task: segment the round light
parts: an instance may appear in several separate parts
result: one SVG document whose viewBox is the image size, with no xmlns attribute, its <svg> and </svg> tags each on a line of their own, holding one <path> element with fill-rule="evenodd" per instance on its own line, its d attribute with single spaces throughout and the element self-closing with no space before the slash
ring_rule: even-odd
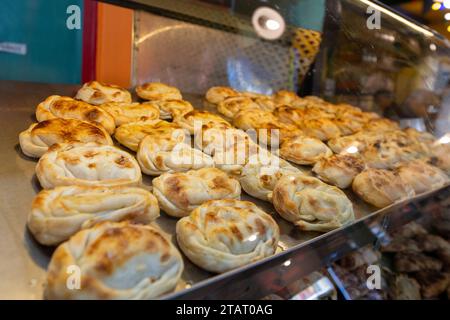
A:
<svg viewBox="0 0 450 320">
<path fill-rule="evenodd" d="M 278 30 L 280 27 L 280 23 L 278 21 L 271 19 L 267 19 L 265 23 L 266 28 L 270 30 Z"/>
<path fill-rule="evenodd" d="M 430 50 L 435 51 L 437 50 L 437 46 L 434 44 L 430 44 Z"/>
<path fill-rule="evenodd" d="M 443 3 L 444 7 L 448 9 L 450 8 L 450 0 L 444 0 Z"/>
<path fill-rule="evenodd" d="M 449 21 L 450 19 L 450 13 L 446 13 L 444 16 L 445 20 Z"/>
<path fill-rule="evenodd" d="M 433 4 L 431 8 L 432 8 L 432 10 L 436 11 L 440 10 L 441 6 L 441 3 L 436 2 L 434 3 Z"/>
<path fill-rule="evenodd" d="M 447 29 L 448 32 L 450 32 L 450 26 L 448 26 Z"/>
</svg>

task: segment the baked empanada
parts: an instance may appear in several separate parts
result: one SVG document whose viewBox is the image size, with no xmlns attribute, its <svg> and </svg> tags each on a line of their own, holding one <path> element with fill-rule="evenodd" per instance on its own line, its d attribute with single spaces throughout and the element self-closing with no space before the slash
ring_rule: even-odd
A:
<svg viewBox="0 0 450 320">
<path fill-rule="evenodd" d="M 43 190 L 34 199 L 31 212 L 28 218 L 28 228 L 39 243 L 46 245 L 56 245 L 68 239 L 79 230 L 89 228 L 100 222 L 107 221 L 117 221 L 129 220 L 134 222 L 147 224 L 159 217 L 159 208 L 157 200 L 150 192 L 140 188 L 132 187 L 110 187 L 64 186 L 49 190 Z"/>
<path fill-rule="evenodd" d="M 91 122 L 97 125 L 101 125 L 110 135 L 115 131 L 115 122 L 113 117 L 109 113 L 98 107 L 84 102 L 75 100 L 69 97 L 60 96 L 56 95 L 52 95 L 47 98 L 37 106 L 36 113 L 36 117 L 39 122 L 56 118 L 72 119 L 76 119 Z"/>
<path fill-rule="evenodd" d="M 156 228 L 146 225 L 131 224 L 127 222 L 116 223 L 112 222 L 104 222 L 79 232 L 58 247 L 54 252 L 48 267 L 46 284 L 44 296 L 47 299 L 70 299 L 74 300 L 97 299 L 152 299 L 174 290 L 181 276 L 184 266 L 181 255 L 174 245 Z M 79 282 L 74 278 L 80 275 Z"/>
<path fill-rule="evenodd" d="M 364 161 L 360 158 L 356 156 L 347 154 L 337 154 L 329 157 L 320 159 L 313 167 L 312 171 L 317 174 L 320 179 L 326 182 L 336 186 L 342 189 L 344 189 L 351 186 L 352 182 L 356 175 L 363 171 L 365 167 Z"/>
<path fill-rule="evenodd" d="M 271 197 L 275 208 L 280 215 L 285 219 L 293 223 L 303 230 L 311 231 L 326 232 L 340 227 L 351 222 L 355 219 L 352 204 L 343 191 L 333 186 L 328 185 L 315 178 L 306 176 L 301 174 L 283 176 L 276 184 Z"/>
<path fill-rule="evenodd" d="M 296 101 L 301 99 L 295 92 L 284 90 L 279 90 L 281 91 L 277 91 L 273 96 L 273 99 L 276 104 L 283 105 L 291 105 Z"/>
<path fill-rule="evenodd" d="M 397 201 L 399 201 L 415 195 L 414 191 L 411 186 L 403 181 L 399 175 L 391 171 L 380 169 L 374 169 L 370 168 L 357 175 L 353 181 L 352 188 L 355 193 L 365 201 L 379 208 L 382 208 L 390 205 Z"/>
<path fill-rule="evenodd" d="M 194 210 L 190 215 L 179 220 L 176 226 L 178 244 L 187 257 L 196 265 L 208 271 L 220 273 L 254 262 L 274 254 L 279 240 L 279 227 L 273 219 L 251 202 L 235 200 L 213 200 L 205 203 Z"/>
<path fill-rule="evenodd" d="M 215 127 L 228 128 L 232 128 L 231 124 L 220 116 L 207 111 L 197 110 L 192 111 L 181 115 L 176 116 L 174 119 L 174 123 L 178 125 L 182 128 L 187 130 L 191 135 L 195 133 L 195 130 L 202 130 L 204 126 Z"/>
<path fill-rule="evenodd" d="M 154 105 L 159 108 L 160 114 L 160 119 L 169 120 L 194 110 L 192 104 L 187 101 L 183 100 L 178 100 L 171 99 L 167 100 L 160 100 L 145 102 L 144 104 Z"/>
<path fill-rule="evenodd" d="M 170 136 L 149 135 L 144 138 L 139 145 L 136 157 L 143 172 L 149 175 L 156 176 L 168 172 L 183 172 L 194 169 L 199 169 L 203 168 L 214 167 L 214 161 L 210 156 L 197 149 L 192 148 L 188 142 L 184 130 L 177 130 Z"/>
<path fill-rule="evenodd" d="M 311 137 L 318 139 L 322 141 L 325 141 L 339 137 L 341 134 L 341 132 L 337 126 L 333 122 L 331 119 L 323 118 L 318 119 L 305 119 L 300 121 L 297 125 L 304 134 Z"/>
<path fill-rule="evenodd" d="M 269 195 L 271 194 L 276 184 L 283 176 L 300 173 L 299 169 L 296 168 L 284 161 L 280 159 L 274 162 L 272 158 L 267 161 L 262 161 L 256 154 L 255 156 L 250 157 L 247 163 L 243 168 L 239 180 L 240 183 L 245 192 L 254 197 L 266 201 L 270 201 Z"/>
<path fill-rule="evenodd" d="M 210 200 L 235 199 L 240 200 L 241 188 L 239 182 L 232 178 L 222 171 L 216 168 L 204 168 L 197 170 L 193 170 L 183 173 L 166 173 L 152 180 L 154 194 L 158 200 L 162 210 L 171 216 L 178 217 L 188 216 L 192 211 L 200 205 Z"/>
<path fill-rule="evenodd" d="M 206 93 L 205 97 L 208 102 L 214 104 L 218 104 L 227 98 L 231 97 L 235 97 L 240 95 L 240 93 L 233 89 L 229 87 L 219 86 L 215 87 L 211 87 Z"/>
<path fill-rule="evenodd" d="M 331 156 L 333 154 L 331 150 L 323 142 L 318 139 L 309 137 L 302 135 L 300 135 L 293 138 L 285 140 L 281 145 L 279 152 L 282 158 L 293 162 L 297 164 L 304 165 L 309 165 L 314 164 L 321 159 Z"/>
<path fill-rule="evenodd" d="M 251 99 L 247 97 L 241 96 L 236 97 L 230 97 L 220 102 L 217 106 L 217 111 L 221 114 L 230 119 L 233 119 L 238 112 L 242 110 L 256 109 L 260 109 L 258 104 L 257 104 Z"/>
<path fill-rule="evenodd" d="M 263 140 L 262 144 L 272 145 L 275 144 L 279 145 L 283 141 L 299 134 L 299 129 L 294 125 L 282 123 L 281 121 L 270 112 L 261 110 L 243 110 L 236 114 L 235 118 L 233 120 L 233 125 L 238 128 L 244 130 L 248 130 L 252 129 L 258 131 L 258 141 Z"/>
<path fill-rule="evenodd" d="M 116 147 L 107 145 L 101 145 L 93 142 L 84 144 L 79 143 L 55 144 L 40 158 L 36 167 L 36 174 L 41 186 L 45 189 L 50 189 L 59 186 L 77 185 L 86 186 L 133 186 L 141 184 L 141 172 L 137 161 L 128 153 Z"/>
<path fill-rule="evenodd" d="M 115 102 L 99 105 L 99 107 L 106 111 L 114 117 L 116 127 L 126 123 L 139 121 L 146 120 L 153 120 L 158 119 L 160 115 L 158 107 L 151 105 L 147 104 L 133 103 L 120 103 Z"/>
<path fill-rule="evenodd" d="M 392 120 L 385 118 L 381 118 L 379 119 L 375 119 L 371 120 L 364 125 L 362 129 L 364 131 L 372 131 L 381 132 L 395 130 L 399 130 L 400 128 L 398 123 Z"/>
<path fill-rule="evenodd" d="M 56 143 L 80 142 L 82 143 L 91 142 L 95 142 L 100 144 L 113 145 L 112 139 L 103 127 L 94 125 L 88 122 L 72 119 L 55 118 L 55 119 L 48 120 L 33 124 L 26 130 L 20 133 L 19 138 L 20 145 L 22 150 L 27 156 L 39 158 L 47 151 L 49 147 Z"/>
<path fill-rule="evenodd" d="M 125 124 L 118 127 L 115 132 L 114 136 L 118 142 L 126 147 L 131 150 L 137 151 L 139 143 L 148 135 L 154 135 L 163 137 L 171 136 L 176 129 L 181 129 L 178 125 L 161 120 L 144 120 Z"/>
<path fill-rule="evenodd" d="M 416 194 L 427 192 L 445 185 L 449 180 L 448 176 L 443 171 L 436 167 L 421 161 L 415 160 L 417 161 L 411 161 L 400 165 L 396 170 L 401 179 L 407 184 L 409 184 L 414 190 Z"/>
<path fill-rule="evenodd" d="M 94 105 L 98 105 L 111 102 L 116 102 L 131 103 L 132 99 L 129 91 L 125 89 L 115 85 L 107 84 L 96 81 L 92 81 L 84 84 L 78 91 L 75 97 L 75 99 L 81 100 Z"/>
<path fill-rule="evenodd" d="M 136 92 L 139 97 L 146 100 L 170 100 L 174 99 L 177 100 L 181 100 L 182 98 L 181 92 L 177 88 L 158 82 L 148 82 L 150 83 L 145 83 L 136 87 Z"/>
</svg>

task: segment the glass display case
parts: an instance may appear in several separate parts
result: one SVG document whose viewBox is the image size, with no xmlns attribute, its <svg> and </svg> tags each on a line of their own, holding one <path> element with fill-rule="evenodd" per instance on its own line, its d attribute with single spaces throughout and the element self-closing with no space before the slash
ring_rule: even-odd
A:
<svg viewBox="0 0 450 320">
<path fill-rule="evenodd" d="M 435 138 L 426 140 L 433 152 L 426 163 L 450 175 L 450 43 L 440 35 L 375 1 L 359 0 L 297 0 L 293 1 L 175 0 L 110 0 L 102 2 L 133 9 L 131 81 L 132 87 L 148 82 L 162 82 L 178 88 L 195 108 L 218 112 L 205 101 L 205 93 L 213 86 L 227 86 L 239 91 L 271 96 L 282 90 L 293 91 L 301 97 L 314 96 L 321 98 L 324 106 L 355 106 L 375 117 L 374 113 L 399 122 L 400 129 L 413 128 L 419 137 L 423 131 L 433 134 Z M 280 216 L 270 201 L 262 201 L 243 192 L 240 198 L 254 203 L 273 217 L 280 229 L 280 238 L 275 254 L 220 274 L 205 271 L 184 256 L 184 270 L 176 289 L 160 297 L 166 299 L 355 299 L 445 298 L 449 287 L 448 266 L 449 212 L 449 185 L 447 175 L 444 182 L 379 208 L 362 200 L 350 187 L 343 190 L 353 207 L 355 220 L 326 232 L 304 231 Z M 35 163 L 22 154 L 17 143 L 17 135 L 34 111 L 37 98 L 54 94 L 73 96 L 78 86 L 52 85 L 20 86 L 1 81 L 0 92 L 5 116 L 0 119 L 1 127 L 9 128 L 4 138 L 2 159 L 7 163 L 4 185 L 18 197 L 13 203 L 4 198 L 2 212 L 7 222 L 1 225 L 2 243 L 12 243 L 17 257 L 6 248 L 1 251 L 11 257 L 3 266 L 9 276 L 1 286 L 16 298 L 41 298 L 45 274 L 53 250 L 38 244 L 26 228 L 24 217 L 18 218 L 16 213 L 29 211 L 31 199 L 41 189 L 34 173 Z M 416 259 L 433 260 L 433 268 L 429 269 L 419 261 L 412 272 L 398 268 L 398 256 L 411 251 Z M 176 219 L 162 213 L 155 223 L 176 244 Z M 366 281 L 372 274 L 368 266 L 378 266 L 382 271 L 381 288 L 368 288 Z M 413 236 L 397 238 L 400 233 L 417 220 L 423 222 L 425 228 Z M 424 237 L 428 234 L 434 248 L 417 248 L 417 236 Z M 308 175 L 312 175 L 311 166 L 295 165 Z M 144 176 L 143 183 L 151 187 L 152 177 Z M 412 291 L 399 289 L 399 281 Z M 438 241 L 431 234 L 441 237 Z"/>
</svg>

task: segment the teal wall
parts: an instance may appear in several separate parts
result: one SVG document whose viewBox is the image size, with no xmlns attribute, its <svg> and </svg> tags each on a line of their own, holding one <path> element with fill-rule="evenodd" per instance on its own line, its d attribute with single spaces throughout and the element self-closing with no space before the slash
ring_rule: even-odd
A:
<svg viewBox="0 0 450 320">
<path fill-rule="evenodd" d="M 69 30 L 66 26 L 66 21 L 69 16 L 66 12 L 68 5 L 78 5 L 83 11 L 83 0 L 0 0 L 0 42 L 15 42 L 27 44 L 27 54 L 23 56 L 0 51 L 0 79 L 58 83 L 80 83 L 81 79 L 82 44 L 82 30 Z"/>
</svg>

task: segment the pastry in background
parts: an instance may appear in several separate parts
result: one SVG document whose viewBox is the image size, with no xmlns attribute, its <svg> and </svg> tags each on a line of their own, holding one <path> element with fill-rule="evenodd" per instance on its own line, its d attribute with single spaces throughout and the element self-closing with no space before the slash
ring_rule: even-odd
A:
<svg viewBox="0 0 450 320">
<path fill-rule="evenodd" d="M 100 105 L 98 106 L 106 111 L 111 115 L 112 115 L 115 121 L 115 125 L 119 126 L 123 124 L 144 120 L 153 120 L 158 119 L 160 115 L 159 108 L 148 104 L 132 103 L 123 103 L 113 102 Z"/>
<path fill-rule="evenodd" d="M 346 136 L 351 135 L 356 133 L 362 129 L 363 123 L 347 118 L 336 118 L 332 119 L 333 124 L 337 126 L 340 130 L 341 136 Z"/>
<path fill-rule="evenodd" d="M 321 118 L 319 119 L 308 119 L 302 120 L 297 124 L 301 131 L 306 135 L 320 140 L 325 141 L 339 137 L 342 134 L 338 127 L 334 124 L 332 120 L 325 118 Z"/>
<path fill-rule="evenodd" d="M 185 114 L 177 115 L 174 119 L 174 123 L 182 128 L 186 130 L 192 135 L 195 133 L 195 130 L 201 130 L 205 128 L 203 126 L 228 128 L 232 128 L 231 124 L 220 116 L 207 111 L 198 110 L 194 110 Z"/>
<path fill-rule="evenodd" d="M 414 190 L 416 194 L 418 194 L 433 190 L 443 186 L 449 182 L 449 178 L 443 171 L 438 168 L 428 164 L 423 161 L 419 161 L 415 161 L 405 162 L 399 166 L 396 170 L 398 174 L 404 182 L 410 185 Z"/>
<path fill-rule="evenodd" d="M 160 119 L 170 120 L 176 117 L 192 111 L 194 110 L 192 104 L 184 100 L 180 100 L 171 99 L 167 100 L 158 100 L 146 102 L 145 101 L 144 105 L 152 105 L 158 108 L 160 112 Z"/>
<path fill-rule="evenodd" d="M 374 169 L 370 168 L 365 170 L 356 176 L 351 187 L 355 193 L 366 202 L 378 208 L 382 208 L 415 195 L 413 188 L 402 180 L 400 176 L 391 171 L 380 169 Z"/>
<path fill-rule="evenodd" d="M 229 177 L 222 171 L 216 168 L 203 168 L 198 170 L 193 170 L 183 173 L 179 172 L 175 173 L 166 173 L 152 180 L 153 188 L 153 193 L 157 198 L 162 210 L 169 215 L 175 217 L 182 217 L 187 216 L 196 208 L 200 205 L 210 200 L 233 199 L 240 200 L 241 186 L 237 180 Z"/>
<path fill-rule="evenodd" d="M 270 201 L 269 195 L 271 194 L 276 184 L 283 176 L 300 173 L 300 170 L 294 167 L 287 162 L 273 157 L 265 161 L 257 156 L 259 155 L 254 155 L 249 158 L 247 163 L 243 168 L 239 180 L 240 183 L 245 192 L 254 197 L 266 201 Z"/>
<path fill-rule="evenodd" d="M 283 105 L 291 105 L 296 101 L 301 99 L 295 92 L 284 90 L 280 90 L 273 94 L 273 99 L 276 104 Z"/>
<path fill-rule="evenodd" d="M 175 130 L 182 130 L 179 126 L 173 123 L 168 122 L 161 120 L 144 120 L 142 121 L 132 122 L 119 126 L 116 130 L 114 136 L 117 141 L 124 146 L 133 151 L 137 151 L 140 142 L 148 135 L 154 135 L 162 137 L 169 137 L 174 134 Z"/>
<path fill-rule="evenodd" d="M 52 95 L 47 98 L 37 106 L 36 113 L 36 117 L 39 122 L 56 118 L 72 119 L 76 119 L 90 122 L 96 125 L 100 125 L 110 134 L 114 133 L 115 127 L 115 122 L 113 117 L 107 112 L 97 106 L 91 105 L 85 102 L 75 100 L 69 97 L 60 96 L 56 95 Z"/>
<path fill-rule="evenodd" d="M 277 212 L 285 219 L 293 223 L 302 230 L 309 231 L 327 232 L 352 222 L 355 218 L 352 204 L 343 191 L 333 186 L 328 185 L 315 178 L 306 176 L 301 174 L 283 176 L 275 186 L 272 194 L 271 199 Z"/>
<path fill-rule="evenodd" d="M 223 101 L 227 98 L 231 97 L 235 97 L 241 95 L 240 93 L 233 89 L 229 87 L 219 86 L 215 87 L 211 87 L 206 93 L 205 97 L 207 102 L 211 103 L 216 105 Z"/>
<path fill-rule="evenodd" d="M 50 120 L 46 120 L 39 123 L 34 123 L 26 130 L 20 133 L 19 138 L 20 145 L 23 152 L 27 156 L 39 158 L 46 152 L 47 152 L 49 147 L 56 143 L 82 142 L 80 143 L 95 142 L 100 144 L 113 145 L 113 142 L 110 136 L 103 127 L 94 125 L 91 123 L 74 119 L 69 119 L 55 118 Z"/>
<path fill-rule="evenodd" d="M 280 235 L 278 226 L 271 216 L 264 212 L 251 202 L 235 200 L 213 200 L 205 203 L 194 210 L 190 215 L 179 220 L 176 226 L 177 241 L 181 249 L 188 258 L 199 267 L 211 272 L 222 273 L 251 263 L 272 255 L 275 253 Z"/>
<path fill-rule="evenodd" d="M 55 144 L 40 158 L 36 167 L 36 175 L 41 185 L 45 189 L 50 189 L 60 186 L 76 185 L 83 186 L 104 186 L 108 187 L 117 186 L 136 186 L 140 184 L 142 178 L 141 171 L 137 162 L 130 154 L 116 147 L 107 145 L 101 145 L 93 142 L 84 144 L 77 143 L 59 144 Z"/>
<path fill-rule="evenodd" d="M 115 85 L 102 83 L 97 81 L 92 81 L 84 84 L 78 91 L 75 97 L 75 99 L 81 100 L 94 105 L 98 105 L 111 102 L 116 102 L 131 103 L 132 99 L 129 91 L 125 89 Z"/>
<path fill-rule="evenodd" d="M 395 130 L 400 130 L 399 124 L 396 122 L 392 120 L 385 118 L 382 118 L 378 119 L 373 119 L 368 122 L 363 126 L 362 130 L 365 131 L 372 131 L 381 132 Z"/>
<path fill-rule="evenodd" d="M 233 119 L 237 113 L 243 110 L 260 109 L 259 105 L 257 104 L 250 98 L 242 96 L 236 97 L 230 97 L 220 102 L 217 106 L 217 111 L 221 114 L 230 119 Z"/>
<path fill-rule="evenodd" d="M 300 132 L 296 126 L 282 123 L 270 112 L 261 110 L 252 110 L 243 110 L 237 113 L 233 121 L 233 125 L 238 128 L 244 130 L 256 130 L 258 134 L 258 140 L 260 144 L 273 145 L 280 145 L 283 141 L 299 134 Z"/>
<path fill-rule="evenodd" d="M 104 222 L 79 232 L 58 247 L 54 252 L 48 267 L 44 298 L 49 299 L 70 299 L 74 300 L 97 299 L 113 300 L 131 299 L 142 300 L 156 298 L 175 289 L 179 281 L 184 268 L 183 260 L 178 250 L 158 229 L 147 225 L 138 225 L 125 222 L 118 223 Z M 68 286 L 73 266 L 78 266 L 80 270 L 80 288 L 75 290 Z"/>
<path fill-rule="evenodd" d="M 177 88 L 158 82 L 148 82 L 150 83 L 145 83 L 136 87 L 136 92 L 139 97 L 145 100 L 170 100 L 174 99 L 177 100 L 181 100 L 182 98 L 181 92 Z"/>
<path fill-rule="evenodd" d="M 68 239 L 79 230 L 89 228 L 100 222 L 107 221 L 113 221 L 117 222 L 127 220 L 137 223 L 147 224 L 159 217 L 159 208 L 157 199 L 148 191 L 140 188 L 132 187 L 110 187 L 64 186 L 49 190 L 43 190 L 33 199 L 32 209 L 27 221 L 28 228 L 39 243 L 46 245 L 56 245 Z"/>
<path fill-rule="evenodd" d="M 449 285 L 450 281 L 450 274 L 434 270 L 428 270 L 426 271 L 420 271 L 414 274 L 415 279 L 417 280 L 421 287 L 421 291 L 423 298 L 428 299 L 435 298 L 444 293 Z"/>
<path fill-rule="evenodd" d="M 190 144 L 187 144 L 187 139 L 184 130 L 176 130 L 171 136 L 148 135 L 140 142 L 136 157 L 143 172 L 148 175 L 157 176 L 167 172 L 183 172 L 195 169 L 214 167 L 214 161 L 210 156 L 197 149 L 192 148 Z"/>
<path fill-rule="evenodd" d="M 352 183 L 355 177 L 364 170 L 365 166 L 364 162 L 359 157 L 347 154 L 336 154 L 329 157 L 325 157 L 316 162 L 312 170 L 323 181 L 331 184 L 343 189 L 347 188 L 352 185 Z"/>
<path fill-rule="evenodd" d="M 311 165 L 322 159 L 330 156 L 333 154 L 331 150 L 323 142 L 318 139 L 302 135 L 300 135 L 293 138 L 285 140 L 281 145 L 280 151 L 280 156 L 284 159 L 291 161 L 297 164 L 304 165 Z"/>
</svg>

